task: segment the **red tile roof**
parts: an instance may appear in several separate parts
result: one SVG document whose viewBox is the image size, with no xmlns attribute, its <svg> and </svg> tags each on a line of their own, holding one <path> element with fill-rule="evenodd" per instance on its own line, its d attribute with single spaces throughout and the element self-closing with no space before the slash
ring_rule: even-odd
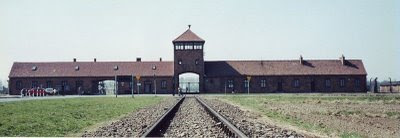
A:
<svg viewBox="0 0 400 138">
<path fill-rule="evenodd" d="M 198 36 L 189 29 L 187 30 L 182 34 L 174 40 L 172 41 L 175 42 L 205 42 L 205 40 L 204 40 Z"/>
<path fill-rule="evenodd" d="M 36 62 L 38 63 L 32 62 L 27 63 L 19 62 L 15 62 L 12 67 L 9 77 L 96 77 L 108 77 L 118 75 L 124 75 L 128 76 L 132 75 L 147 76 L 153 76 L 153 72 L 152 68 L 155 64 L 156 68 L 154 72 L 156 76 L 173 76 L 173 62 Z M 34 66 L 38 67 L 36 71 L 31 71 Z M 77 72 L 74 68 L 79 65 L 79 69 Z M 118 66 L 118 70 L 114 70 L 114 66 Z"/>
<path fill-rule="evenodd" d="M 208 77 L 231 76 L 247 75 L 256 76 L 260 76 L 264 75 L 268 76 L 287 75 L 366 75 L 367 73 L 361 60 L 346 60 L 346 65 L 342 65 L 341 60 L 304 60 L 302 65 L 298 60 L 265 60 L 263 61 L 205 61 L 205 75 Z M 9 77 L 111 77 L 116 75 L 123 76 L 137 75 L 142 76 L 153 76 L 153 72 L 152 68 L 155 64 L 157 68 L 155 71 L 156 76 L 174 76 L 174 63 L 170 61 L 168 62 L 16 62 L 14 63 L 10 72 Z M 37 66 L 37 71 L 32 71 L 32 67 Z M 77 72 L 74 68 L 79 65 L 79 69 Z M 114 66 L 118 66 L 118 70 L 114 70 Z"/>
<path fill-rule="evenodd" d="M 346 60 L 346 65 L 342 65 L 341 60 L 304 60 L 302 65 L 299 60 L 273 60 L 271 61 L 265 60 L 263 61 L 211 61 L 205 62 L 205 72 L 208 77 L 219 76 L 233 76 L 242 75 L 259 76 L 266 75 L 270 76 L 285 75 L 365 75 L 367 74 L 363 64 L 361 60 Z"/>
</svg>

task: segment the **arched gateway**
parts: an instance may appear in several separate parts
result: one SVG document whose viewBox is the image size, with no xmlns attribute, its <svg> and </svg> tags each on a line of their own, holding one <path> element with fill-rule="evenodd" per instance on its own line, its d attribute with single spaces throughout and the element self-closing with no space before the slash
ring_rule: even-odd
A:
<svg viewBox="0 0 400 138">
<path fill-rule="evenodd" d="M 186 93 L 199 93 L 199 75 L 195 73 L 183 73 L 179 75 L 179 87 L 181 91 L 181 92 Z"/>
<path fill-rule="evenodd" d="M 204 73 L 204 59 L 203 48 L 205 41 L 190 30 L 190 24 L 189 29 L 177 38 L 172 41 L 174 46 L 174 75 L 175 87 L 174 91 L 178 93 L 178 89 L 185 91 L 190 89 L 190 92 L 202 92 L 204 87 L 203 83 Z M 192 84 L 184 79 L 180 79 L 182 75 L 185 76 L 185 74 L 190 76 L 191 73 L 197 75 L 197 83 Z M 195 90 L 194 87 L 198 87 Z"/>
</svg>

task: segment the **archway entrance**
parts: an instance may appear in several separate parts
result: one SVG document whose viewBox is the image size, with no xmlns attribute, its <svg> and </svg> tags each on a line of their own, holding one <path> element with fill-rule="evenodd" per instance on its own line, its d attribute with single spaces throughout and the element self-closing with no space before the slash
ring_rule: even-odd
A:
<svg viewBox="0 0 400 138">
<path fill-rule="evenodd" d="M 183 73 L 179 75 L 179 87 L 181 91 L 181 92 L 186 93 L 199 93 L 199 75 L 195 73 Z"/>
<path fill-rule="evenodd" d="M 106 95 L 115 95 L 115 80 L 105 80 L 103 81 L 99 81 L 98 86 L 99 94 Z"/>
</svg>

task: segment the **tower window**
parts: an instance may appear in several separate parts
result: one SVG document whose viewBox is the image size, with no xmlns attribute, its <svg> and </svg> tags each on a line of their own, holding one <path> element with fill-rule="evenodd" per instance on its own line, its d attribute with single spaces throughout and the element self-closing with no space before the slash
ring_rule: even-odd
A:
<svg viewBox="0 0 400 138">
<path fill-rule="evenodd" d="M 186 43 L 185 45 L 185 49 L 188 50 L 192 50 L 193 48 L 193 44 L 191 43 Z"/>
<path fill-rule="evenodd" d="M 199 64 L 199 60 L 197 58 L 195 61 L 195 65 L 198 65 Z"/>
<path fill-rule="evenodd" d="M 202 49 L 202 44 L 200 43 L 194 43 L 194 49 Z"/>
<path fill-rule="evenodd" d="M 182 64 L 182 60 L 178 60 L 178 64 L 181 65 Z"/>
</svg>

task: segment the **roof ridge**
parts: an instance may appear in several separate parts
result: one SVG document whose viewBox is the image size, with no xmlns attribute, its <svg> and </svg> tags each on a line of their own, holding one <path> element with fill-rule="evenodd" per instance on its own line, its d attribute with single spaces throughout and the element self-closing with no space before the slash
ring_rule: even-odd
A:
<svg viewBox="0 0 400 138">
<path fill-rule="evenodd" d="M 173 42 L 183 42 L 188 41 L 201 42 L 205 42 L 205 40 L 198 36 L 196 33 L 192 32 L 190 28 L 189 28 L 175 39 L 174 38 Z"/>
</svg>

